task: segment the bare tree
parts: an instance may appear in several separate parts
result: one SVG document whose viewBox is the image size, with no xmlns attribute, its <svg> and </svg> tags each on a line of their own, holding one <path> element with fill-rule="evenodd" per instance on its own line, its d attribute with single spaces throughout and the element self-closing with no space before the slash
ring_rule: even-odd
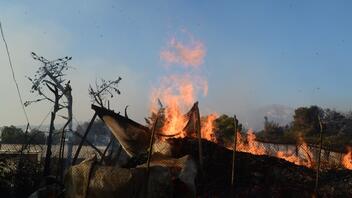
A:
<svg viewBox="0 0 352 198">
<path fill-rule="evenodd" d="M 120 95 L 121 93 L 119 89 L 118 90 L 118 86 L 119 82 L 123 79 L 121 77 L 117 77 L 119 78 L 115 80 L 107 80 L 101 79 L 101 84 L 99 84 L 96 80 L 95 84 L 95 88 L 93 88 L 90 84 L 89 87 L 89 94 L 91 98 L 93 103 L 96 103 L 102 107 L 104 107 L 108 97 L 113 98 L 114 96 L 114 94 L 116 94 Z"/>
<path fill-rule="evenodd" d="M 34 102 L 39 102 L 45 100 L 52 102 L 54 105 L 51 115 L 50 129 L 47 141 L 48 146 L 44 172 L 44 175 L 49 174 L 50 170 L 51 145 L 52 141 L 52 134 L 54 130 L 54 123 L 56 116 L 57 112 L 62 109 L 67 109 L 67 115 L 68 120 L 72 120 L 72 105 L 73 101 L 72 94 L 72 90 L 70 85 L 70 81 L 64 80 L 65 72 L 70 68 L 66 62 L 71 61 L 72 57 L 59 58 L 55 60 L 50 61 L 43 57 L 36 54 L 33 51 L 31 54 L 34 60 L 41 62 L 42 64 L 36 72 L 33 78 L 27 77 L 32 83 L 31 93 L 37 92 L 39 94 L 39 98 L 35 100 L 31 101 L 26 101 L 25 103 L 26 107 Z M 69 136 L 67 157 L 68 163 L 71 159 L 72 147 L 72 121 L 69 124 Z M 53 96 L 51 96 L 47 93 L 48 91 L 52 92 Z M 62 100 L 62 96 L 65 96 L 66 100 Z M 44 89 L 45 86 L 48 89 Z"/>
<path fill-rule="evenodd" d="M 115 80 L 109 80 L 101 79 L 101 83 L 99 84 L 96 80 L 95 84 L 95 88 L 93 88 L 90 84 L 88 90 L 93 104 L 96 103 L 101 107 L 105 107 L 106 101 L 108 104 L 108 108 L 110 108 L 109 102 L 108 98 L 113 98 L 115 94 L 120 95 L 121 93 L 119 89 L 118 90 L 118 85 L 122 79 L 123 78 L 119 77 Z M 110 154 L 107 155 L 111 157 L 112 157 L 113 153 L 117 154 L 115 156 L 117 160 L 121 152 L 121 146 L 120 144 L 118 148 L 116 148 L 116 141 L 113 135 L 111 135 L 109 143 L 106 148 L 103 154 L 102 159 L 103 160 L 105 155 L 109 148 L 110 146 Z M 80 144 L 79 149 L 85 140 L 86 136 L 87 136 L 89 131 L 86 131 L 85 135 Z M 126 105 L 125 110 L 125 115 L 127 118 L 127 106 Z M 78 153 L 75 154 L 78 156 Z"/>
</svg>

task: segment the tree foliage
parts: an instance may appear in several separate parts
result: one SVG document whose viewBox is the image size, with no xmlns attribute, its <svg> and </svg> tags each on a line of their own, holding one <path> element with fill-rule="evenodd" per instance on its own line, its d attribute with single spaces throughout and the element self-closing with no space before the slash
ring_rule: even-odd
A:
<svg viewBox="0 0 352 198">
<path fill-rule="evenodd" d="M 1 133 L 1 139 L 2 143 L 15 144 L 19 144 L 23 142 L 24 142 L 24 133 L 22 129 L 16 127 L 12 125 L 10 126 L 6 126 L 2 128 Z"/>
<path fill-rule="evenodd" d="M 263 140 L 268 141 L 272 140 L 272 141 L 282 138 L 285 134 L 289 127 L 288 125 L 284 126 L 280 126 L 277 122 L 270 120 L 269 119 L 266 115 L 264 118 L 264 129 L 257 134 L 258 138 L 262 139 Z"/>
<path fill-rule="evenodd" d="M 233 142 L 235 132 L 234 119 L 234 118 L 229 116 L 225 114 L 224 114 L 220 116 L 215 120 L 215 129 L 216 127 L 215 134 L 216 138 L 219 143 L 228 143 Z M 242 124 L 239 124 L 238 128 L 238 132 L 242 132 Z"/>
<path fill-rule="evenodd" d="M 319 136 L 320 129 L 318 117 L 321 118 L 323 125 L 323 142 L 324 146 L 339 150 L 343 149 L 347 145 L 352 145 L 352 113 L 342 113 L 335 110 L 326 109 L 316 106 L 311 106 L 309 107 L 300 107 L 296 109 L 293 116 L 293 121 L 289 125 L 281 126 L 273 121 L 269 121 L 268 118 L 265 118 L 264 125 L 264 130 L 260 131 L 257 136 L 260 140 L 284 143 L 293 143 L 297 142 L 299 137 L 303 137 L 309 144 L 317 144 Z"/>
<path fill-rule="evenodd" d="M 1 131 L 1 141 L 2 143 L 13 144 L 45 144 L 45 138 L 46 140 L 45 134 L 44 132 L 37 129 L 30 130 L 26 135 L 22 129 L 14 126 L 4 126 Z"/>
<path fill-rule="evenodd" d="M 319 123 L 318 116 L 322 117 L 324 112 L 320 107 L 316 106 L 312 106 L 308 107 L 301 107 L 296 109 L 293 117 L 292 130 L 294 132 L 298 132 L 305 136 L 309 136 L 316 135 L 319 133 L 320 128 Z"/>
<path fill-rule="evenodd" d="M 95 145 L 107 145 L 109 141 L 111 136 L 111 132 L 110 131 L 104 123 L 100 120 L 94 122 L 89 132 L 86 140 L 87 140 Z M 83 136 L 89 124 L 89 122 L 84 122 L 84 123 L 78 126 L 77 129 L 77 133 L 81 134 Z M 78 144 L 79 142 L 80 141 L 75 142 Z"/>
</svg>

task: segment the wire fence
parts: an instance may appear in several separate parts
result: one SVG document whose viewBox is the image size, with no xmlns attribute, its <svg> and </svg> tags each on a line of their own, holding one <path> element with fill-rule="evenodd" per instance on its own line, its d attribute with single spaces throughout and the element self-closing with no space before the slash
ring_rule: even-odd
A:
<svg viewBox="0 0 352 198">
<path fill-rule="evenodd" d="M 0 191 L 1 197 L 27 197 L 36 190 L 38 190 L 46 179 L 43 176 L 43 171 L 47 149 L 47 145 L 37 144 L 31 144 L 27 145 L 19 144 L 6 144 L 0 143 Z M 50 176 L 55 182 L 60 181 L 62 182 L 65 169 L 64 163 L 66 159 L 68 148 L 65 144 L 64 153 L 65 159 L 60 159 L 60 145 L 52 145 L 51 151 Z M 88 145 L 83 145 L 77 159 L 77 163 L 96 155 L 96 150 Z M 106 146 L 94 146 L 103 153 L 106 148 Z M 78 145 L 73 145 L 73 149 L 72 156 L 77 151 Z M 67 168 L 69 164 L 66 163 Z"/>
<path fill-rule="evenodd" d="M 25 155 L 36 155 L 36 159 L 38 163 L 45 159 L 47 149 L 47 145 L 35 144 L 37 145 L 29 145 L 27 150 L 22 154 Z M 4 157 L 8 157 L 10 153 L 14 156 L 19 155 L 21 155 L 20 151 L 24 145 L 20 144 L 0 144 L 0 154 Z M 82 147 L 78 157 L 78 161 L 91 157 L 96 153 L 96 150 L 92 148 L 92 147 L 88 145 L 87 145 L 82 146 Z M 60 145 L 52 145 L 52 149 L 51 150 L 52 154 L 52 158 L 59 158 Z M 95 146 L 102 152 L 105 150 L 106 146 Z M 73 148 L 73 154 L 77 151 L 78 145 L 74 145 Z M 67 156 L 67 145 L 65 145 L 64 154 L 64 156 Z"/>
<path fill-rule="evenodd" d="M 266 154 L 272 156 L 277 157 L 278 152 L 282 152 L 287 154 L 291 154 L 303 159 L 307 158 L 307 151 L 310 156 L 313 161 L 317 161 L 319 150 L 318 146 L 311 145 L 307 145 L 308 151 L 306 149 L 299 145 L 291 144 L 265 143 L 263 142 L 255 142 L 255 147 L 261 148 L 259 147 L 265 148 Z M 341 161 L 345 153 L 322 149 L 321 157 L 322 163 L 327 168 L 332 168 L 341 167 Z M 43 161 L 46 155 L 47 147 L 46 145 L 38 144 L 29 145 L 24 155 L 30 156 L 31 159 L 39 163 Z M 21 155 L 20 151 L 24 145 L 21 144 L 0 144 L 0 157 L 15 157 Z M 83 160 L 91 157 L 97 154 L 97 150 L 88 145 L 83 145 L 78 156 L 77 163 Z M 165 153 L 165 150 L 169 150 L 168 144 L 160 144 L 154 145 L 154 151 Z M 59 158 L 60 145 L 52 145 L 52 158 Z M 101 153 L 105 152 L 107 145 L 95 146 Z M 78 148 L 78 145 L 73 145 L 73 154 L 75 154 Z M 64 152 L 64 156 L 67 156 L 67 145 L 65 145 Z"/>
<path fill-rule="evenodd" d="M 9 197 L 18 197 L 18 193 L 25 193 L 27 195 L 33 192 L 34 188 L 39 186 L 40 180 L 42 177 L 42 172 L 44 161 L 46 154 L 47 146 L 40 144 L 30 144 L 25 151 L 21 154 L 24 145 L 20 144 L 0 144 L 0 165 L 2 169 L 2 173 L 0 176 L 0 193 L 6 195 Z M 277 157 L 277 152 L 289 153 L 293 154 L 303 160 L 307 158 L 307 147 L 313 161 L 317 161 L 319 149 L 313 145 L 309 145 L 305 148 L 301 146 L 292 144 L 283 144 L 271 143 L 255 142 L 256 147 L 263 147 L 266 151 L 266 155 Z M 112 145 L 110 145 L 108 150 L 106 145 L 96 145 L 94 149 L 89 145 L 83 145 L 78 156 L 76 164 L 95 155 L 101 160 L 101 158 L 96 149 L 97 149 L 107 157 L 115 156 L 116 158 L 112 160 L 118 163 L 119 168 L 129 160 L 126 154 L 118 143 L 115 142 L 115 153 L 112 153 Z M 345 154 L 343 153 L 323 149 L 321 155 L 321 163 L 323 168 L 338 168 L 342 167 L 341 160 Z M 153 170 L 153 166 L 159 166 L 161 165 L 165 167 L 172 166 L 177 167 L 182 169 L 189 160 L 189 158 L 180 156 L 180 158 L 166 159 L 157 155 L 153 155 L 151 161 L 151 171 Z M 52 163 L 52 173 L 55 175 L 60 164 L 58 163 L 59 157 L 60 145 L 52 145 L 52 153 L 51 157 Z M 154 152 L 160 152 L 164 153 L 169 150 L 168 145 L 161 141 L 154 144 Z M 2 183 L 2 179 L 11 178 L 10 184 Z M 78 149 L 78 145 L 73 145 L 73 156 Z M 6 194 L 1 190 L 6 188 L 12 189 Z M 67 155 L 67 145 L 65 145 L 64 154 L 65 158 Z M 146 164 L 137 166 L 142 169 L 146 169 Z M 194 161 L 199 165 L 198 158 Z M 89 175 L 89 171 L 84 171 Z M 196 157 L 198 155 L 194 153 Z"/>
<path fill-rule="evenodd" d="M 304 160 L 312 160 L 313 163 L 318 161 L 319 151 L 319 147 L 315 145 L 306 145 L 306 147 L 301 145 L 293 144 L 287 144 L 269 143 L 257 142 L 254 144 L 258 144 L 259 147 L 264 147 L 267 155 L 278 157 L 278 153 L 280 152 L 291 155 L 292 156 L 297 156 L 299 159 Z M 345 154 L 345 153 L 338 152 L 330 150 L 324 149 L 322 149 L 321 154 L 321 167 L 327 169 L 343 167 L 341 163 L 342 159 Z M 311 159 L 306 159 L 309 158 Z"/>
</svg>

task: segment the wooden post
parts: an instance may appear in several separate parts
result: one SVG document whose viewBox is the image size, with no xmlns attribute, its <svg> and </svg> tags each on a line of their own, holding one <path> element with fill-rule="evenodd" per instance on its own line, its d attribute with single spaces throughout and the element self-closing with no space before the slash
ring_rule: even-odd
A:
<svg viewBox="0 0 352 198">
<path fill-rule="evenodd" d="M 73 122 L 69 122 L 68 127 L 68 133 L 66 133 L 68 139 L 67 144 L 67 151 L 66 166 L 65 168 L 69 166 L 71 164 L 73 148 L 74 135 L 73 134 Z M 66 85 L 66 87 L 62 91 L 67 99 L 67 105 L 68 119 L 71 120 L 73 119 L 73 102 L 72 89 L 69 83 L 69 81 Z"/>
<path fill-rule="evenodd" d="M 236 154 L 237 138 L 237 129 L 238 121 L 236 117 L 236 115 L 234 115 L 234 136 L 233 151 L 232 162 L 232 166 L 231 183 L 231 188 L 233 191 L 234 184 L 235 168 L 235 160 Z"/>
<path fill-rule="evenodd" d="M 153 149 L 154 139 L 156 127 L 159 119 L 160 114 L 160 110 L 159 110 L 156 117 L 156 120 L 155 120 L 153 125 L 152 128 L 150 140 L 148 156 L 147 161 L 147 167 L 146 184 L 146 190 L 147 194 L 146 197 L 150 197 L 148 195 L 148 187 L 149 179 L 150 169 L 150 165 L 151 157 Z"/>
<path fill-rule="evenodd" d="M 203 171 L 203 161 L 202 148 L 201 131 L 201 126 L 200 122 L 201 122 L 200 118 L 200 114 L 199 109 L 198 109 L 197 114 L 197 120 L 199 120 L 195 123 L 197 123 L 197 134 L 198 144 L 199 158 L 200 168 L 201 174 L 205 173 Z M 197 107 L 198 108 L 198 105 Z"/>
<path fill-rule="evenodd" d="M 110 137 L 109 143 L 108 144 L 103 152 L 103 155 L 100 161 L 101 164 L 105 159 L 106 157 L 106 154 L 109 148 L 113 141 L 113 137 Z"/>
<path fill-rule="evenodd" d="M 317 193 L 319 181 L 319 177 L 320 165 L 321 159 L 322 143 L 322 139 L 323 127 L 322 122 L 320 116 L 318 116 L 318 118 L 320 129 L 320 141 L 319 146 L 318 161 L 316 169 L 316 173 L 315 188 L 315 193 Z"/>
<path fill-rule="evenodd" d="M 99 155 L 100 156 L 102 157 L 103 156 L 103 152 L 100 150 L 92 143 L 86 139 L 84 139 L 84 141 L 96 151 Z M 83 136 L 82 135 L 76 132 L 74 132 L 74 135 L 78 136 L 82 141 L 83 139 Z"/>
<path fill-rule="evenodd" d="M 95 113 L 92 118 L 86 130 L 84 135 L 83 136 L 81 141 L 78 147 L 74 157 L 72 161 L 72 165 L 74 165 L 79 155 L 79 153 L 83 144 L 84 143 L 89 131 L 90 131 L 91 128 L 97 116 L 97 113 Z"/>
</svg>

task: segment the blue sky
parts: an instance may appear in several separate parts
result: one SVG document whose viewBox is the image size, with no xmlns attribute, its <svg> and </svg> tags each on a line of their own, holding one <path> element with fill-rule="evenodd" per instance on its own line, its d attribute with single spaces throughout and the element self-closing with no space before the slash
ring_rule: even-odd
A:
<svg viewBox="0 0 352 198">
<path fill-rule="evenodd" d="M 164 67 L 158 55 L 171 37 L 180 37 L 184 28 L 205 45 L 206 53 L 201 71 L 208 81 L 209 87 L 208 97 L 199 97 L 201 108 L 204 114 L 214 111 L 221 113 L 236 114 L 251 126 L 258 125 L 264 115 L 255 115 L 257 110 L 273 104 L 292 108 L 314 104 L 346 111 L 351 110 L 352 93 L 349 89 L 352 84 L 352 80 L 349 76 L 352 72 L 352 17 L 350 1 L 201 1 L 150 1 L 144 4 L 127 1 L 0 1 L 0 17 L 13 57 L 16 74 L 25 99 L 32 99 L 36 96 L 29 94 L 29 86 L 24 76 L 33 74 L 38 66 L 29 56 L 30 50 L 52 59 L 68 55 L 73 57 L 72 65 L 76 68 L 69 73 L 75 95 L 75 114 L 78 121 L 88 120 L 92 113 L 87 92 L 88 84 L 101 77 L 111 79 L 120 76 L 124 79 L 121 84 L 122 95 L 114 104 L 114 108 L 120 111 L 129 103 L 131 117 L 141 121 L 148 111 L 150 90 L 164 74 L 178 72 Z M 0 43 L 0 61 L 2 70 L 0 76 L 0 88 L 6 93 L 0 104 L 0 125 L 20 124 L 25 122 L 17 98 L 6 59 L 3 43 Z M 32 124 L 38 124 L 49 109 L 47 104 L 37 104 L 28 108 Z"/>
</svg>

